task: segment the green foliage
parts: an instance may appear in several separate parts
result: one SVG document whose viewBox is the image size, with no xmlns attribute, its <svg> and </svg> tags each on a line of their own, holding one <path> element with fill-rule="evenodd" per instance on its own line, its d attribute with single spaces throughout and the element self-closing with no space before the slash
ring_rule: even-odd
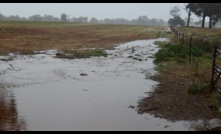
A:
<svg viewBox="0 0 221 134">
<path fill-rule="evenodd" d="M 202 63 L 200 59 L 203 59 L 201 60 L 206 61 L 205 58 L 199 58 L 198 60 L 192 63 L 192 67 L 190 71 L 192 70 L 191 81 L 190 85 L 189 83 L 188 93 L 191 94 L 208 94 L 210 90 L 210 82 L 211 76 L 207 69 L 212 67 L 206 67 L 202 68 Z"/>
<path fill-rule="evenodd" d="M 173 18 L 169 19 L 168 23 L 169 25 L 170 26 L 179 26 L 177 25 L 184 26 L 185 25 L 185 21 L 179 16 L 176 16 L 176 17 L 172 19 Z"/>
<path fill-rule="evenodd" d="M 198 48 L 198 51 L 198 52 L 203 53 L 203 52 L 212 53 L 214 51 L 214 47 L 219 45 L 214 44 L 210 44 L 209 42 L 204 42 L 200 43 L 200 42 L 196 44 L 193 44 L 194 49 L 193 47 L 193 49 L 197 50 L 197 49 L 194 48 Z"/>
<path fill-rule="evenodd" d="M 204 51 L 196 45 L 194 44 L 192 47 L 192 56 L 201 57 L 202 57 L 205 52 L 206 51 Z"/>
<path fill-rule="evenodd" d="M 210 19 L 210 21 L 209 28 L 213 28 L 211 27 L 216 24 L 220 18 L 221 14 L 221 10 L 220 8 L 221 4 L 219 3 L 197 3 L 193 4 L 192 2 L 191 6 L 189 3 L 189 8 L 192 12 L 199 17 L 203 17 L 203 24 L 205 24 L 205 17 L 209 17 Z M 204 25 L 201 26 L 204 27 Z"/>
<path fill-rule="evenodd" d="M 178 44 L 166 44 L 163 48 L 158 51 L 154 56 L 155 56 L 155 62 L 158 63 L 158 62 L 167 61 L 171 58 L 186 58 L 188 56 L 189 52 L 188 48 L 186 46 Z"/>
</svg>

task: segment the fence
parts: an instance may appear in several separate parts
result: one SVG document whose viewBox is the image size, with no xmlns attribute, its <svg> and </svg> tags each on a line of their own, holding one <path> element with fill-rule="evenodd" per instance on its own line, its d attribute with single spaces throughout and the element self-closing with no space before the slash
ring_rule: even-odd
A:
<svg viewBox="0 0 221 134">
<path fill-rule="evenodd" d="M 220 79 L 221 75 L 221 66 L 218 65 L 218 59 L 221 55 L 221 49 L 220 49 L 217 47 L 214 46 L 217 44 L 209 45 L 212 44 L 207 42 L 211 42 L 208 39 L 196 37 L 188 36 L 188 35 L 178 31 L 173 27 L 170 27 L 171 31 L 175 34 L 175 37 L 176 41 L 185 46 L 188 47 L 189 53 L 189 63 L 193 66 L 197 65 L 201 71 L 202 75 L 203 73 L 201 84 L 202 85 L 205 83 L 210 83 L 210 92 L 211 92 L 215 91 L 218 95 L 219 96 L 220 104 L 221 106 L 221 83 Z M 203 60 L 202 55 L 203 57 L 203 55 L 207 57 L 208 60 Z M 204 44 L 206 41 L 208 44 L 204 46 L 201 44 Z M 206 47 L 203 49 L 201 47 L 201 46 Z M 210 52 L 207 52 L 211 50 L 210 49 L 214 49 Z M 212 46 L 211 48 L 210 48 L 207 47 Z M 205 48 L 208 48 L 207 50 Z"/>
<path fill-rule="evenodd" d="M 220 98 L 221 94 L 221 89 L 219 84 L 218 83 L 219 79 L 221 75 L 221 68 L 216 64 L 217 62 L 216 63 L 217 59 L 218 58 L 216 57 L 221 55 L 221 49 L 219 49 L 216 47 L 214 48 L 213 61 L 212 70 L 211 85 L 211 93 L 214 89 L 216 91 Z"/>
</svg>

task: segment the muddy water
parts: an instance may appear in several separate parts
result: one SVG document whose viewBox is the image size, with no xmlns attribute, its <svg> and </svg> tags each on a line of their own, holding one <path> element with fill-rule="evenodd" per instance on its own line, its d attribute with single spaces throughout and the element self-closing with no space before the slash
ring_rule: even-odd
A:
<svg viewBox="0 0 221 134">
<path fill-rule="evenodd" d="M 147 131 L 160 130 L 164 131 L 177 130 L 190 130 L 190 122 L 169 122 L 163 119 L 153 117 L 148 114 L 139 115 L 135 109 L 127 108 L 130 106 L 136 106 L 139 99 L 146 96 L 145 92 L 150 92 L 157 83 L 147 78 L 154 73 L 154 69 L 153 59 L 149 57 L 159 49 L 152 43 L 157 40 L 141 40 L 127 43 L 120 45 L 114 50 L 108 50 L 109 57 L 98 57 L 83 59 L 77 59 L 71 60 L 55 58 L 56 49 L 32 56 L 24 56 L 12 54 L 8 57 L 0 57 L 1 59 L 13 57 L 13 61 L 0 61 L 1 81 L 4 83 L 9 83 L 12 85 L 7 87 L 7 90 L 13 93 L 14 107 L 16 111 L 17 118 L 22 119 L 24 127 L 22 129 L 34 131 L 43 130 L 85 130 L 83 131 L 103 130 L 110 131 L 108 130 L 142 131 L 149 130 Z M 128 58 L 128 56 L 133 56 L 134 58 Z M 12 126 L 19 124 L 15 122 Z M 0 125 L 4 126 L 4 122 Z M 159 40 L 166 40 L 164 39 L 156 39 Z"/>
</svg>

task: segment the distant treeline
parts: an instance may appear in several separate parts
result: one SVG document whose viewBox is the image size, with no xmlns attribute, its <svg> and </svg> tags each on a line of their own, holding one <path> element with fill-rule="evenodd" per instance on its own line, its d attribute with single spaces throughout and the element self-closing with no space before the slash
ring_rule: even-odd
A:
<svg viewBox="0 0 221 134">
<path fill-rule="evenodd" d="M 155 18 L 151 19 L 150 19 L 146 16 L 140 16 L 136 19 L 128 20 L 129 19 L 119 18 L 112 19 L 108 18 L 102 20 L 101 18 L 100 20 L 94 17 L 90 18 L 81 16 L 79 17 L 71 17 L 65 14 L 61 14 L 61 16 L 60 18 L 52 16 L 53 15 L 46 15 L 42 16 L 38 14 L 37 15 L 33 15 L 27 18 L 23 17 L 21 17 L 18 15 L 14 15 L 6 16 L 0 13 L 0 20 L 5 20 L 22 21 L 40 21 L 57 22 L 81 22 L 99 24 L 120 24 L 137 25 L 153 25 L 168 26 L 167 21 L 165 21 L 162 19 Z"/>
<path fill-rule="evenodd" d="M 0 13 L 0 20 L 4 20 L 19 21 L 36 21 L 55 22 L 81 22 L 85 23 L 102 24 L 119 24 L 138 25 L 153 25 L 164 26 L 168 26 L 168 21 L 166 21 L 162 19 L 154 18 L 150 19 L 146 16 L 140 16 L 136 19 L 128 20 L 129 19 L 119 18 L 112 19 L 108 18 L 102 20 L 101 18 L 100 20 L 94 17 L 90 18 L 81 16 L 79 17 L 70 17 L 70 15 L 65 14 L 61 14 L 60 18 L 52 16 L 53 15 L 46 15 L 42 16 L 38 14 L 37 15 L 33 15 L 27 18 L 23 17 L 21 17 L 18 15 L 14 15 L 6 16 Z M 194 20 L 190 19 L 190 26 L 195 26 L 200 27 L 202 22 L 202 20 L 196 21 L 192 21 Z M 215 25 L 218 27 L 221 27 L 221 22 L 219 22 Z M 187 18 L 184 18 L 185 22 L 187 22 Z M 204 24 L 208 25 L 208 21 Z"/>
</svg>

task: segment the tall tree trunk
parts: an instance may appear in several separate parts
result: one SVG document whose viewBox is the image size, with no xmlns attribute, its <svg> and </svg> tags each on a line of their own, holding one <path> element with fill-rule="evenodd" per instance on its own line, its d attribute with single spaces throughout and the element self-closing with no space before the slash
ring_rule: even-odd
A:
<svg viewBox="0 0 221 134">
<path fill-rule="evenodd" d="M 191 10 L 190 12 L 189 10 L 188 15 L 187 27 L 189 27 L 190 18 L 191 14 Z"/>
<path fill-rule="evenodd" d="M 205 26 L 205 16 L 206 18 L 205 13 L 203 13 L 203 15 L 202 26 L 200 27 L 204 28 Z"/>
<path fill-rule="evenodd" d="M 212 19 L 213 18 L 209 17 L 209 27 L 211 30 L 212 26 Z"/>
</svg>

